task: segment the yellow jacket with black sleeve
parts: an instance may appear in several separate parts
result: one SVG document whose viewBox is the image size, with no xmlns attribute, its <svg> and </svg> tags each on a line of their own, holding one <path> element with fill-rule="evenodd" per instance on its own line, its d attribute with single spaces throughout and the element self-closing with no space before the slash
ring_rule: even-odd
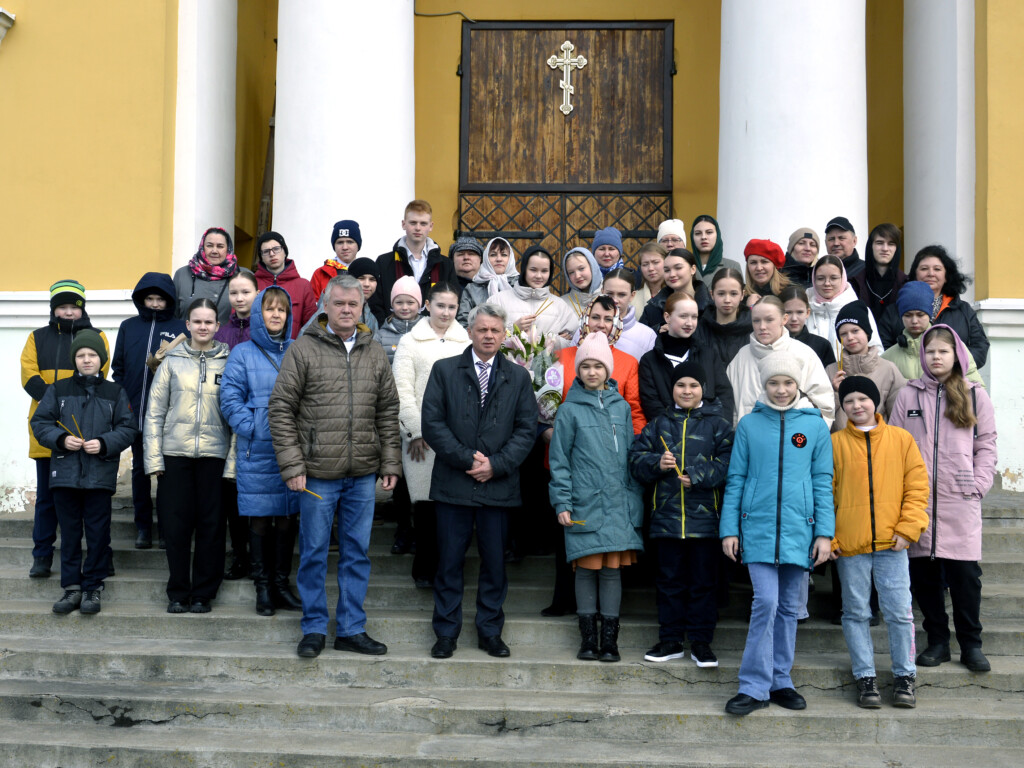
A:
<svg viewBox="0 0 1024 768">
<path fill-rule="evenodd" d="M 832 434 L 834 466 L 833 489 L 836 508 L 836 530 L 832 548 L 839 549 L 842 556 L 849 556 L 887 549 L 887 544 L 896 534 L 909 542 L 916 542 L 927 527 L 928 476 L 923 459 L 913 437 L 904 429 L 886 424 L 882 416 L 876 414 L 876 427 L 865 433 L 850 422 L 842 431 Z"/>
<path fill-rule="evenodd" d="M 79 320 L 58 319 L 51 314 L 48 325 L 33 331 L 28 337 L 21 356 L 21 378 L 22 386 L 31 398 L 27 421 L 31 420 L 48 386 L 59 380 L 72 376 L 75 370 L 71 354 L 71 344 L 74 337 L 81 330 L 92 329 L 92 324 L 85 310 Z M 29 426 L 29 457 L 33 459 L 50 457 L 51 451 L 39 443 Z M 101 330 L 100 335 L 107 350 L 107 361 L 102 368 L 102 376 L 106 378 L 109 368 L 109 343 Z"/>
</svg>

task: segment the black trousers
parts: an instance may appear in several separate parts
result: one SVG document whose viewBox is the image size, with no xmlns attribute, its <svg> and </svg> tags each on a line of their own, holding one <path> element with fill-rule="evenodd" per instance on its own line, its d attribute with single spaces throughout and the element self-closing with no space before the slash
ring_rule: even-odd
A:
<svg viewBox="0 0 1024 768">
<path fill-rule="evenodd" d="M 721 545 L 718 538 L 700 538 L 678 539 L 659 538 L 654 541 L 657 560 L 656 589 L 660 641 L 682 641 L 688 636 L 691 642 L 711 643 L 718 617 L 717 591 Z"/>
<path fill-rule="evenodd" d="M 138 532 L 152 533 L 154 506 L 152 500 L 152 478 L 145 473 L 142 438 L 140 434 L 131 445 L 132 455 L 132 492 L 134 512 L 134 521 Z M 156 508 L 158 533 L 160 529 L 160 519 L 162 500 L 160 478 L 155 480 L 157 487 L 157 499 Z"/>
<path fill-rule="evenodd" d="M 84 591 L 102 589 L 109 569 L 108 551 L 110 544 L 112 492 L 105 490 L 87 490 L 55 487 L 52 491 L 61 534 L 61 588 L 77 585 Z M 84 529 L 87 551 L 83 568 L 82 538 Z"/>
<path fill-rule="evenodd" d="M 504 553 L 508 532 L 509 508 L 497 507 L 472 507 L 436 502 L 437 524 L 438 566 L 434 581 L 434 599 L 433 630 L 438 637 L 459 637 L 463 621 L 464 563 L 475 525 L 480 563 L 476 607 L 476 624 L 479 637 L 483 638 L 500 635 L 504 624 L 503 604 L 508 590 Z"/>
<path fill-rule="evenodd" d="M 971 648 L 980 648 L 982 644 L 980 614 L 982 569 L 977 561 L 962 561 L 939 558 L 918 557 L 910 559 L 911 590 L 924 616 L 923 626 L 926 632 L 929 645 L 949 645 L 950 633 L 945 603 L 944 575 L 951 597 L 954 626 L 958 643 L 962 651 Z"/>
<path fill-rule="evenodd" d="M 163 523 L 169 571 L 167 594 L 169 600 L 187 603 L 192 598 L 211 600 L 215 598 L 223 577 L 225 556 L 225 525 L 221 503 L 221 482 L 225 463 L 223 459 L 164 456 L 165 470 L 163 477 L 165 506 Z"/>
<path fill-rule="evenodd" d="M 412 579 L 419 581 L 434 581 L 438 564 L 437 523 L 436 504 L 432 501 L 420 501 L 412 504 L 412 512 L 414 539 L 416 546 L 412 567 Z"/>
<path fill-rule="evenodd" d="M 221 497 L 222 513 L 226 521 L 227 530 L 234 557 L 245 563 L 248 558 L 249 524 L 248 518 L 239 515 L 237 485 L 233 480 L 221 479 Z"/>
</svg>

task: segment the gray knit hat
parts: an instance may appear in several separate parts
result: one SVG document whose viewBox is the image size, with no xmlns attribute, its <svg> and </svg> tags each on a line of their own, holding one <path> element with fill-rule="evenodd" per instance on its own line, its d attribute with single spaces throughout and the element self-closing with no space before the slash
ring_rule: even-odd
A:
<svg viewBox="0 0 1024 768">
<path fill-rule="evenodd" d="M 453 243 L 449 249 L 449 258 L 453 258 L 457 252 L 467 250 L 475 253 L 483 259 L 483 251 L 482 247 L 477 239 L 469 236 L 461 236 Z"/>
<path fill-rule="evenodd" d="M 802 369 L 800 361 L 795 355 L 785 351 L 777 351 L 771 353 L 759 362 L 760 379 L 763 387 L 768 380 L 774 376 L 784 375 L 799 383 L 801 379 Z"/>
</svg>

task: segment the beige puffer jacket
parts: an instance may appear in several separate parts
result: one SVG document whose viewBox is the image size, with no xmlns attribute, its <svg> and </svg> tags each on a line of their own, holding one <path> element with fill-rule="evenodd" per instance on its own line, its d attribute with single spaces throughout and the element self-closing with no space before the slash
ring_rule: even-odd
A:
<svg viewBox="0 0 1024 768">
<path fill-rule="evenodd" d="M 392 371 L 383 349 L 366 327 L 361 325 L 351 352 L 347 352 L 342 340 L 328 331 L 323 314 L 317 322 L 311 323 L 285 354 L 269 403 L 268 416 L 276 457 L 284 480 L 303 475 L 328 480 L 372 474 L 401 475 L 401 445 L 398 426 L 399 400 Z"/>
<path fill-rule="evenodd" d="M 232 435 L 227 421 L 222 417 L 219 405 L 220 385 L 230 350 L 226 344 L 217 341 L 211 350 L 203 352 L 192 349 L 186 341 L 174 348 L 158 368 L 151 387 L 143 432 L 144 460 L 146 474 L 164 471 L 164 455 L 192 458 L 213 458 L 228 459 L 232 443 Z M 233 476 L 233 471 L 226 470 L 225 476 Z"/>
</svg>

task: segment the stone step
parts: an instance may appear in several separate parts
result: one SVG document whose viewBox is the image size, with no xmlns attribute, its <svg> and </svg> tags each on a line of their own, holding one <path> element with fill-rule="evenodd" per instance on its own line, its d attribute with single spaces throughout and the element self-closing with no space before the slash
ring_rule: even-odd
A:
<svg viewBox="0 0 1024 768">
<path fill-rule="evenodd" d="M 433 610 L 433 592 L 429 589 L 416 589 L 410 577 L 379 575 L 372 573 L 365 605 L 366 609 Z M 106 581 L 104 597 L 106 601 L 162 603 L 166 600 L 166 570 L 152 568 L 126 569 L 119 567 L 116 576 Z M 24 567 L 0 566 L 0 600 L 56 600 L 60 597 L 59 578 L 55 573 L 50 579 L 29 579 Z M 508 612 L 536 613 L 549 604 L 552 596 L 552 580 L 549 575 L 539 572 L 514 574 L 509 591 L 504 607 Z M 982 615 L 984 619 L 1011 618 L 1024 619 L 1024 585 L 986 582 L 982 586 Z M 255 600 L 253 583 L 248 579 L 222 582 L 217 599 L 218 605 L 252 606 Z M 623 589 L 623 602 L 630 615 L 656 615 L 655 591 L 652 586 Z M 824 618 L 831 615 L 831 591 L 828 578 L 823 578 L 822 587 L 808 595 L 808 609 L 812 616 Z M 736 586 L 729 606 L 720 611 L 720 617 L 745 619 L 749 616 L 750 589 Z M 327 580 L 328 602 L 333 605 L 337 599 L 336 577 L 332 571 Z M 467 606 L 475 604 L 476 586 L 467 585 L 464 601 Z M 294 588 L 294 573 L 291 580 Z"/>
<path fill-rule="evenodd" d="M 84 640 L 101 639 L 112 635 L 123 637 L 218 640 L 243 636 L 282 642 L 297 641 L 300 636 L 298 611 L 280 611 L 273 617 L 259 617 L 251 607 L 215 603 L 211 614 L 166 614 L 166 603 L 126 603 L 105 600 L 101 614 L 90 616 L 75 612 L 64 617 L 52 614 L 52 600 L 16 600 L 0 602 L 4 633 L 27 635 L 39 632 L 41 623 L 48 622 L 48 630 Z M 503 636 L 510 645 L 540 648 L 577 647 L 579 640 L 576 617 L 543 618 L 533 611 L 525 613 L 508 611 Z M 391 609 L 368 609 L 368 634 L 385 643 L 415 643 L 427 650 L 434 641 L 430 610 L 402 611 Z M 1024 624 L 1019 620 L 985 619 L 983 639 L 986 652 L 997 655 L 1024 656 Z M 798 629 L 798 647 L 807 652 L 841 652 L 847 649 L 841 628 L 822 620 L 812 619 Z M 626 609 L 621 623 L 620 644 L 626 648 L 645 650 L 658 641 L 658 623 L 652 615 L 633 615 Z M 742 650 L 746 638 L 747 621 L 723 618 L 716 627 L 713 645 L 716 650 Z M 472 605 L 466 605 L 464 636 L 470 642 L 475 634 Z M 884 625 L 871 630 L 877 648 L 888 647 Z M 917 644 L 923 649 L 927 641 L 918 621 Z"/>
<path fill-rule="evenodd" d="M 512 657 L 496 660 L 477 648 L 474 637 L 463 637 L 452 659 L 438 660 L 429 657 L 429 644 L 392 643 L 386 656 L 371 657 L 333 650 L 331 641 L 319 659 L 299 659 L 295 653 L 296 639 L 214 640 L 145 637 L 137 640 L 112 632 L 86 642 L 65 632 L 58 636 L 0 635 L 0 700 L 10 680 L 44 684 L 55 680 L 147 686 L 158 692 L 165 685 L 210 685 L 225 691 L 236 690 L 239 703 L 254 689 L 276 690 L 282 684 L 318 690 L 382 689 L 398 693 L 411 689 L 429 690 L 440 696 L 449 689 L 474 689 L 496 693 L 509 690 L 528 692 L 542 702 L 551 691 L 585 694 L 614 707 L 619 694 L 663 695 L 700 694 L 722 704 L 736 692 L 740 650 L 719 651 L 719 668 L 698 668 L 690 658 L 661 663 L 642 661 L 643 648 L 621 646 L 623 661 L 616 663 L 585 662 L 575 659 L 578 642 L 544 647 L 511 645 Z M 937 702 L 952 696 L 967 701 L 1006 699 L 1017 701 L 1024 686 L 1024 657 L 990 655 L 993 671 L 984 674 L 972 673 L 955 660 L 939 667 L 918 669 L 919 698 Z M 847 652 L 811 652 L 799 639 L 792 679 L 806 697 L 852 699 L 855 691 Z M 876 654 L 880 685 L 889 685 L 889 659 Z"/>
<path fill-rule="evenodd" d="M 899 766 L 903 768 L 932 768 L 943 765 L 974 765 L 982 758 L 976 746 L 934 746 L 916 743 L 912 748 L 889 737 L 884 720 L 874 732 L 868 727 L 865 742 L 849 742 L 825 757 L 818 743 L 803 745 L 796 743 L 730 745 L 593 738 L 552 739 L 534 735 L 545 727 L 531 728 L 525 733 L 505 730 L 496 735 L 471 735 L 310 731 L 296 739 L 294 730 L 262 729 L 256 733 L 228 728 L 197 727 L 185 733 L 174 727 L 146 726 L 114 729 L 93 725 L 71 725 L 55 730 L 51 724 L 0 720 L 0 741 L 13 764 L 70 768 L 115 765 L 119 768 L 194 768 L 198 765 L 222 768 L 247 768 L 272 765 L 279 768 L 363 768 L 367 766 L 414 768 L 470 763 L 479 768 L 497 768 L 510 765 L 585 768 L 596 766 L 676 766 L 683 768 L 776 768 L 780 766 L 821 766 L 823 759 L 836 768 L 859 766 Z M 984 750 L 984 764 L 993 768 L 1016 767 L 1024 760 L 1024 749 L 999 747 Z M 766 719 L 764 712 L 745 718 L 731 718 L 724 723 L 730 731 L 759 730 L 758 719 Z M 806 712 L 790 714 L 794 721 L 806 716 Z"/>
<path fill-rule="evenodd" d="M 541 697 L 531 690 L 347 688 L 313 690 L 292 684 L 272 687 L 101 682 L 10 680 L 2 682 L 0 718 L 25 723 L 48 723 L 61 726 L 96 725 L 111 729 L 152 725 L 174 726 L 186 739 L 198 728 L 229 728 L 247 730 L 343 731 L 488 736 L 512 733 L 548 739 L 576 739 L 584 730 L 588 739 L 615 739 L 731 745 L 795 739 L 811 732 L 821 744 L 871 741 L 883 725 L 887 737 L 905 745 L 1018 746 L 1024 736 L 1024 702 L 1016 698 L 976 700 L 936 695 L 924 686 L 916 710 L 863 710 L 855 706 L 852 692 L 842 698 L 809 694 L 808 710 L 798 714 L 775 706 L 749 720 L 750 726 L 736 729 L 722 707 L 731 694 L 726 685 L 716 694 L 664 688 L 656 693 L 618 694 L 612 700 L 568 691 L 548 691 Z"/>
</svg>

